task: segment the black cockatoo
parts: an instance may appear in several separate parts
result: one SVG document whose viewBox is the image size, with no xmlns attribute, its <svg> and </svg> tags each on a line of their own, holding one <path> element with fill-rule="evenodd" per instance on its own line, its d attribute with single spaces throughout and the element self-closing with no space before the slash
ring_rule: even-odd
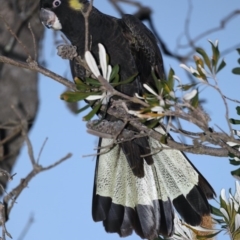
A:
<svg viewBox="0 0 240 240">
<path fill-rule="evenodd" d="M 94 221 L 102 221 L 107 232 L 115 232 L 122 236 L 128 236 L 134 231 L 142 238 L 153 239 L 159 235 L 170 236 L 174 233 L 174 207 L 187 224 L 200 225 L 203 216 L 210 214 L 210 208 L 207 199 L 213 197 L 215 193 L 211 186 L 189 161 L 184 154 L 177 150 L 164 150 L 156 154 L 150 154 L 153 149 L 162 147 L 160 143 L 153 139 L 146 137 L 141 137 L 117 144 L 112 150 L 97 157 L 92 204 L 92 214 Z M 155 38 L 151 31 L 140 21 L 131 15 L 125 15 L 120 19 L 104 14 L 93 7 L 88 17 L 89 50 L 98 59 L 98 44 L 101 43 L 105 47 L 110 59 L 111 65 L 120 65 L 120 80 L 125 80 L 137 73 L 136 79 L 130 83 L 118 86 L 118 90 L 127 95 L 131 96 L 144 94 L 143 84 L 154 86 L 153 70 L 159 79 L 164 79 L 163 60 Z M 85 22 L 83 14 L 88 8 L 90 3 L 86 0 L 40 0 L 40 17 L 43 24 L 49 28 L 62 31 L 72 44 L 77 47 L 77 54 L 84 60 L 85 46 Z M 71 63 L 72 76 L 85 80 L 86 70 L 73 59 Z M 99 141 L 100 146 L 105 146 L 112 143 L 112 139 L 103 139 Z M 110 121 L 114 118 L 106 114 L 105 118 Z"/>
</svg>

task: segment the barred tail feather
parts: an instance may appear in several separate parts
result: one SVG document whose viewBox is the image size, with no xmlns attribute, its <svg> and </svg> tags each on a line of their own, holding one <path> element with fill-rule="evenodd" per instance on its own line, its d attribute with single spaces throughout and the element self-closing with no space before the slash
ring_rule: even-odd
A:
<svg viewBox="0 0 240 240">
<path fill-rule="evenodd" d="M 141 238 L 153 239 L 160 234 L 167 236 L 171 236 L 174 231 L 174 213 L 173 206 L 187 223 L 194 225 L 199 225 L 203 215 L 211 213 L 209 207 L 207 200 L 211 187 L 195 168 L 179 150 L 165 149 L 152 156 L 154 164 L 150 165 L 144 161 L 144 177 L 140 178 L 134 175 L 122 150 L 118 144 L 107 153 L 103 153 L 104 149 L 100 150 L 103 154 L 100 154 L 97 160 L 94 185 L 92 213 L 94 221 L 102 221 L 107 232 L 116 232 L 121 236 L 129 236 L 134 230 Z M 160 143 L 153 139 L 149 139 L 150 148 L 154 152 L 161 147 Z M 101 139 L 101 147 L 107 146 L 112 143 L 112 139 Z M 198 184 L 201 177 L 201 185 L 206 187 L 202 188 Z M 203 191 L 208 190 L 208 194 Z M 214 194 L 212 189 L 212 195 Z"/>
</svg>

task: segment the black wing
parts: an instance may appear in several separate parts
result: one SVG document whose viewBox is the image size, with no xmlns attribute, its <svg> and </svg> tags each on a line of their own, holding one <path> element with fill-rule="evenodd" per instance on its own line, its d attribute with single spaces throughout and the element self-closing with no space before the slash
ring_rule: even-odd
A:
<svg viewBox="0 0 240 240">
<path fill-rule="evenodd" d="M 160 79 L 165 79 L 164 69 L 162 56 L 160 51 L 155 37 L 151 31 L 138 19 L 131 15 L 125 14 L 122 19 L 124 31 L 125 38 L 127 39 L 132 46 L 132 54 L 134 55 L 136 64 L 140 74 L 140 81 L 143 85 L 143 83 L 149 83 L 154 84 L 151 73 L 152 69 L 154 69 Z"/>
<path fill-rule="evenodd" d="M 173 205 L 185 221 L 192 225 L 199 225 L 203 215 L 210 213 L 210 209 L 207 201 L 207 197 L 212 198 L 214 194 L 212 187 L 180 151 L 176 150 L 164 150 L 145 159 L 140 156 L 145 153 L 154 151 L 154 149 L 162 147 L 160 143 L 152 139 L 144 138 L 127 142 L 114 147 L 110 152 L 100 155 L 97 160 L 94 185 L 92 213 L 94 221 L 102 221 L 107 232 L 117 232 L 121 236 L 127 236 L 131 234 L 133 230 L 142 238 L 153 239 L 160 234 L 167 236 L 173 235 L 174 229 L 174 214 Z M 124 39 L 128 41 L 131 50 L 131 54 L 135 61 L 135 66 L 140 74 L 134 84 L 140 84 L 147 83 L 154 86 L 151 72 L 153 68 L 160 79 L 164 79 L 163 61 L 154 36 L 139 20 L 130 15 L 125 15 L 120 22 Z M 107 139 L 100 139 L 100 146 L 106 146 L 111 144 L 113 140 Z M 144 90 L 140 87 L 131 90 L 132 96 L 136 92 L 140 94 Z M 123 87 L 120 91 L 125 92 Z"/>
</svg>

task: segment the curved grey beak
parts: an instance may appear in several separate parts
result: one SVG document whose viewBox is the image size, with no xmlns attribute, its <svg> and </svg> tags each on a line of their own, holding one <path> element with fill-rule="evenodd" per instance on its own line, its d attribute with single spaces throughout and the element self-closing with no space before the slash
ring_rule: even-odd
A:
<svg viewBox="0 0 240 240">
<path fill-rule="evenodd" d="M 59 20 L 55 14 L 55 13 L 48 9 L 41 8 L 40 13 L 40 20 L 44 26 L 46 26 L 48 28 L 52 28 L 56 30 L 58 30 L 62 29 L 62 26 Z"/>
</svg>

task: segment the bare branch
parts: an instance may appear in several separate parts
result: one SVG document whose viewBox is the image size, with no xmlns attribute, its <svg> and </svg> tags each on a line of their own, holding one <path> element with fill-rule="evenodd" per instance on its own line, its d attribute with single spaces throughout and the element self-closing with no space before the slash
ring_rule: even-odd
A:
<svg viewBox="0 0 240 240">
<path fill-rule="evenodd" d="M 57 166 L 68 159 L 73 155 L 69 153 L 67 155 L 56 162 L 46 167 L 43 167 L 37 164 L 35 165 L 33 170 L 23 179 L 21 181 L 18 186 L 14 188 L 11 192 L 4 197 L 4 204 L 5 202 L 8 206 L 8 203 L 11 199 L 10 205 L 8 208 L 8 212 L 7 210 L 8 215 L 10 214 L 11 210 L 13 207 L 17 198 L 19 197 L 23 190 L 27 187 L 29 183 L 35 176 L 41 172 L 52 169 L 53 168 Z"/>
<path fill-rule="evenodd" d="M 48 140 L 48 139 L 47 137 L 43 143 L 41 148 L 36 162 L 37 162 L 38 165 L 39 163 L 39 161 L 44 148 Z"/>
<path fill-rule="evenodd" d="M 9 31 L 14 38 L 15 39 L 17 40 L 20 45 L 21 45 L 29 59 L 31 59 L 31 56 L 28 50 L 28 49 L 18 37 L 9 25 L 3 16 L 0 14 L 0 17 L 6 26 L 8 31 Z"/>
<path fill-rule="evenodd" d="M 145 107 L 146 107 L 150 106 L 145 102 L 141 100 L 136 97 L 131 97 L 124 94 L 114 89 L 111 84 L 107 81 L 101 76 L 99 76 L 98 79 L 101 84 L 105 90 L 109 93 L 111 93 L 112 96 L 118 96 L 122 98 L 130 101 L 131 102 L 140 104 Z"/>
<path fill-rule="evenodd" d="M 27 69 L 33 71 L 38 72 L 58 82 L 62 84 L 68 88 L 74 90 L 76 90 L 75 84 L 67 79 L 62 77 L 59 75 L 37 64 L 32 64 L 26 63 L 19 61 L 14 60 L 10 58 L 4 56 L 0 56 L 0 62 L 12 65 L 18 67 Z"/>
<path fill-rule="evenodd" d="M 0 203 L 0 224 L 2 228 L 2 239 L 5 240 L 6 240 L 6 235 L 10 238 L 12 239 L 12 237 L 9 232 L 8 232 L 5 224 L 6 220 L 5 212 L 6 212 L 4 204 Z"/>
<path fill-rule="evenodd" d="M 228 150 L 224 148 L 220 148 L 208 147 L 202 144 L 199 146 L 184 144 L 177 142 L 172 139 L 168 138 L 167 140 L 167 144 L 170 148 L 191 153 L 208 155 L 222 157 L 227 157 L 228 155 Z M 117 108 L 110 108 L 107 110 L 108 114 L 109 114 L 117 118 L 122 120 L 127 121 L 140 132 L 146 133 L 148 136 L 159 141 L 166 134 L 162 134 L 158 132 L 153 129 L 150 129 L 139 121 L 139 119 L 135 118 L 128 114 L 126 112 L 124 108 L 119 107 Z M 215 143 L 212 139 L 211 142 Z M 240 155 L 239 151 L 237 155 Z M 228 138 L 231 139 L 233 138 Z"/>
<path fill-rule="evenodd" d="M 240 10 L 236 10 L 234 11 L 226 16 L 226 17 L 221 20 L 219 26 L 214 28 L 210 29 L 194 38 L 193 41 L 196 42 L 205 37 L 213 33 L 214 32 L 224 29 L 226 25 L 227 24 L 235 17 L 240 14 Z"/>
<path fill-rule="evenodd" d="M 32 179 L 34 177 L 39 173 L 44 171 L 49 170 L 57 166 L 68 159 L 72 156 L 72 154 L 68 154 L 64 157 L 52 164 L 46 167 L 42 167 L 42 166 L 38 164 L 40 156 L 44 146 L 45 146 L 46 140 L 45 141 L 41 149 L 37 161 L 34 156 L 32 144 L 28 136 L 27 131 L 27 120 L 22 117 L 19 111 L 13 107 L 15 106 L 12 106 L 13 111 L 15 112 L 19 119 L 21 123 L 22 130 L 22 134 L 26 142 L 28 150 L 28 154 L 33 168 L 29 174 L 23 179 L 21 180 L 20 184 L 16 187 L 9 193 L 5 196 L 4 197 L 4 203 L 7 207 L 10 200 L 10 204 L 7 210 L 7 217 L 11 211 L 11 210 L 16 202 L 16 200 L 23 190 L 23 189 L 27 187 L 29 183 Z M 8 175 L 9 177 L 7 178 L 12 179 L 12 176 Z"/>
<path fill-rule="evenodd" d="M 34 61 L 37 61 L 37 52 L 36 41 L 35 36 L 31 27 L 31 25 L 29 22 L 28 27 L 32 36 L 33 43 L 34 47 Z"/>
<path fill-rule="evenodd" d="M 27 144 L 28 148 L 28 154 L 31 161 L 33 168 L 35 164 L 34 152 L 33 154 L 33 148 L 29 138 L 27 132 L 28 123 L 27 120 L 22 117 L 20 113 L 15 107 L 13 104 L 11 107 L 19 119 L 21 124 L 22 134 L 22 135 L 24 138 Z"/>
</svg>

